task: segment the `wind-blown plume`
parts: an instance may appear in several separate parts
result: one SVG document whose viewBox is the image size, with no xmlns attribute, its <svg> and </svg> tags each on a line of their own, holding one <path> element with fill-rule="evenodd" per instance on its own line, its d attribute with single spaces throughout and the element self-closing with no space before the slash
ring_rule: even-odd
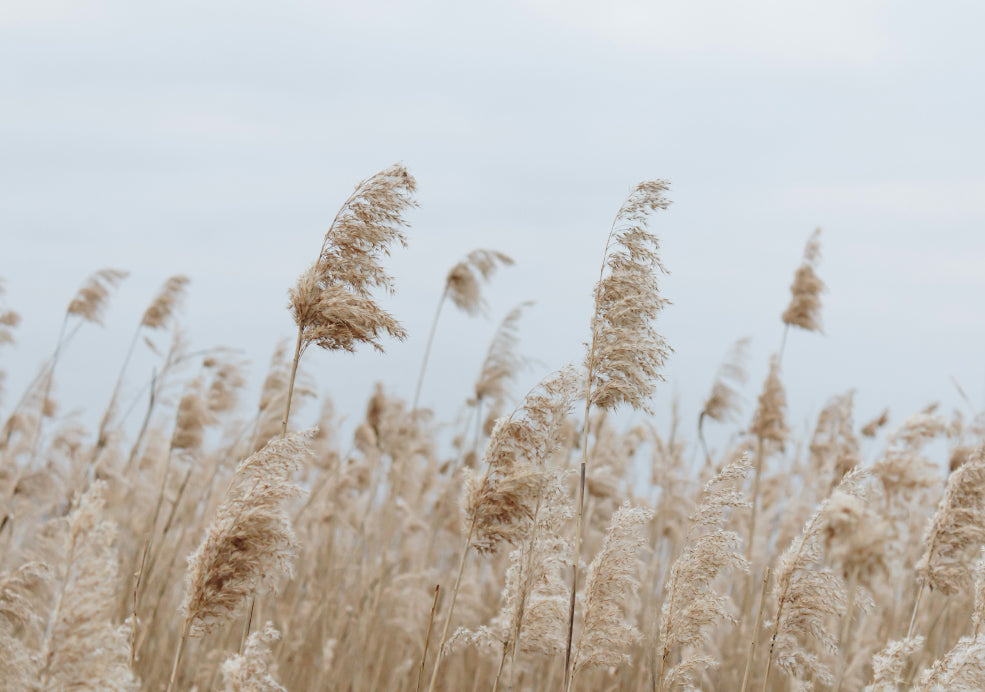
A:
<svg viewBox="0 0 985 692">
<path fill-rule="evenodd" d="M 759 397 L 750 432 L 762 440 L 776 442 L 782 450 L 789 430 L 784 418 L 786 406 L 786 395 L 779 374 L 779 361 L 776 355 L 771 357 L 769 371 L 763 386 L 763 390 Z"/>
<path fill-rule="evenodd" d="M 529 538 L 510 553 L 500 612 L 488 626 L 483 626 L 474 631 L 459 629 L 452 639 L 476 646 L 493 647 L 504 660 L 515 646 L 522 652 L 551 656 L 563 652 L 566 632 L 568 592 L 560 574 L 570 558 L 570 543 L 561 535 L 565 524 L 572 516 L 565 474 L 559 470 L 551 470 L 545 484 L 544 492 L 535 512 Z"/>
<path fill-rule="evenodd" d="M 20 320 L 19 314 L 12 310 L 5 308 L 0 303 L 0 346 L 12 343 L 14 341 L 13 330 L 19 324 Z M 0 402 L 2 402 L 3 388 L 3 383 L 5 375 L 4 371 L 0 370 Z M 3 281 L 0 279 L 0 298 L 2 298 L 4 293 Z"/>
<path fill-rule="evenodd" d="M 975 692 L 982 689 L 982 682 L 985 678 L 985 636 L 982 636 L 982 625 L 985 620 L 985 557 L 981 557 L 974 565 L 976 575 L 975 604 L 972 616 L 973 635 L 962 637 L 946 655 L 920 674 L 914 689 L 920 692 Z"/>
<path fill-rule="evenodd" d="M 188 277 L 181 275 L 176 275 L 169 278 L 162 287 L 157 295 L 144 312 L 140 325 L 152 329 L 161 329 L 166 327 L 184 297 L 186 287 L 190 281 Z"/>
<path fill-rule="evenodd" d="M 707 418 L 720 422 L 727 421 L 739 412 L 739 394 L 737 388 L 745 383 L 747 378 L 746 363 L 748 358 L 749 338 L 744 338 L 737 341 L 730 350 L 725 360 L 720 366 L 711 391 L 705 402 L 699 418 L 699 427 L 703 419 Z"/>
<path fill-rule="evenodd" d="M 730 511 L 751 506 L 739 490 L 751 467 L 749 456 L 744 455 L 728 464 L 704 486 L 696 512 L 690 518 L 691 526 L 685 539 L 681 554 L 674 562 L 664 589 L 668 594 L 662 608 L 660 628 L 661 638 L 661 663 L 657 689 L 670 688 L 682 684 L 696 684 L 694 677 L 701 667 L 714 663 L 709 657 L 695 654 L 707 635 L 707 629 L 717 621 L 736 622 L 729 608 L 729 596 L 712 591 L 713 581 L 728 570 L 748 571 L 748 562 L 738 551 L 740 537 L 723 526 Z M 680 663 L 663 674 L 666 665 L 679 646 L 688 649 Z"/>
<path fill-rule="evenodd" d="M 526 535 L 546 480 L 546 460 L 558 444 L 565 420 L 578 393 L 577 377 L 573 370 L 565 369 L 547 378 L 528 394 L 514 413 L 498 422 L 484 456 L 486 471 L 480 477 L 467 469 L 462 503 L 466 528 L 471 534 L 470 545 L 482 553 L 492 553 L 502 541 L 516 544 Z"/>
<path fill-rule="evenodd" d="M 873 681 L 865 687 L 865 692 L 897 692 L 906 681 L 905 671 L 910 657 L 923 647 L 924 639 L 921 635 L 916 637 L 890 641 L 881 651 L 873 656 L 872 664 L 873 668 Z"/>
<path fill-rule="evenodd" d="M 513 265 L 513 260 L 509 256 L 497 251 L 484 249 L 477 249 L 469 253 L 464 260 L 456 264 L 447 275 L 444 289 L 438 302 L 426 345 L 411 407 L 413 411 L 417 409 L 424 377 L 442 308 L 446 298 L 450 298 L 454 305 L 472 317 L 485 311 L 486 303 L 480 292 L 480 282 L 489 280 L 499 265 Z"/>
<path fill-rule="evenodd" d="M 486 400 L 501 401 L 508 397 L 507 385 L 518 373 L 527 361 L 516 353 L 519 341 L 518 334 L 518 325 L 524 310 L 533 304 L 527 300 L 510 311 L 497 329 L 488 349 L 485 359 L 474 387 L 475 402 Z"/>
<path fill-rule="evenodd" d="M 864 437 L 873 438 L 877 434 L 878 430 L 887 424 L 889 420 L 889 409 L 885 408 L 879 415 L 863 425 L 860 431 Z"/>
<path fill-rule="evenodd" d="M 242 363 L 231 360 L 220 360 L 216 358 L 209 358 L 203 365 L 211 370 L 211 379 L 205 397 L 208 410 L 214 414 L 230 412 L 235 409 L 238 403 L 240 392 L 246 384 L 246 379 L 243 373 L 244 367 Z"/>
<path fill-rule="evenodd" d="M 797 269 L 791 289 L 791 301 L 782 315 L 782 321 L 787 325 L 799 327 L 808 331 L 822 332 L 820 316 L 821 305 L 820 294 L 826 287 L 816 274 L 815 270 L 820 258 L 820 229 L 818 228 L 811 234 L 805 247 L 803 263 Z"/>
<path fill-rule="evenodd" d="M 920 584 L 948 595 L 954 594 L 964 589 L 972 580 L 968 557 L 970 551 L 980 549 L 985 543 L 985 446 L 981 446 L 964 465 L 951 473 L 944 496 L 924 536 L 925 552 L 916 567 Z"/>
<path fill-rule="evenodd" d="M 824 518 L 831 498 L 825 500 L 805 526 L 800 536 L 793 541 L 780 557 L 774 586 L 777 608 L 766 673 L 767 683 L 773 661 L 790 674 L 797 676 L 809 675 L 825 684 L 831 684 L 833 680 L 831 673 L 818 655 L 806 649 L 806 640 L 813 639 L 830 653 L 837 649 L 837 637 L 827 630 L 826 623 L 829 615 L 840 616 L 847 610 L 844 581 L 828 567 L 821 567 Z M 862 493 L 863 472 L 856 468 L 845 475 L 834 491 L 857 496 Z"/>
<path fill-rule="evenodd" d="M 242 654 L 235 655 L 222 663 L 221 670 L 224 682 L 224 692 L 287 692 L 285 688 L 277 682 L 270 669 L 272 663 L 270 645 L 280 639 L 280 634 L 269 621 L 262 630 L 253 633 L 248 637 Z"/>
<path fill-rule="evenodd" d="M 663 380 L 661 369 L 672 349 L 651 325 L 668 301 L 659 295 L 657 275 L 666 271 L 658 256 L 659 240 L 648 229 L 649 214 L 666 208 L 671 204 L 664 194 L 669 187 L 667 181 L 657 180 L 639 183 L 618 212 L 607 242 L 603 270 L 609 268 L 608 274 L 601 277 L 596 287 L 596 303 L 591 325 L 592 337 L 585 359 L 590 381 L 590 404 L 609 410 L 625 402 L 637 410 L 650 411 L 647 402 L 654 392 L 656 381 Z"/>
<path fill-rule="evenodd" d="M 14 339 L 12 331 L 20 322 L 20 317 L 18 313 L 4 307 L 0 306 L 0 345 L 12 343 Z M 4 294 L 5 290 L 2 280 L 0 280 L 0 299 Z"/>
<path fill-rule="evenodd" d="M 117 556 L 115 548 L 116 525 L 104 519 L 104 482 L 96 481 L 76 500 L 69 516 L 50 519 L 43 528 L 36 546 L 45 562 L 31 561 L 14 572 L 0 576 L 0 672 L 5 689 L 65 690 L 70 689 L 130 690 L 132 685 L 126 629 L 111 622 L 119 586 Z"/>
<path fill-rule="evenodd" d="M 572 657 L 574 626 L 584 514 L 589 422 L 593 405 L 604 410 L 613 410 L 621 404 L 628 404 L 635 409 L 650 412 L 648 401 L 653 394 L 658 380 L 663 380 L 661 369 L 672 349 L 652 326 L 657 316 L 669 302 L 659 295 L 657 274 L 667 272 L 658 256 L 659 240 L 648 228 L 650 213 L 668 208 L 670 202 L 664 194 L 670 186 L 666 180 L 640 182 L 620 208 L 614 220 L 607 239 L 599 280 L 595 287 L 595 303 L 591 323 L 592 336 L 586 351 L 585 362 L 588 380 L 583 430 L 574 555 L 569 606 L 569 626 L 565 660 L 563 691 L 568 692 L 574 672 Z"/>
<path fill-rule="evenodd" d="M 185 616 L 185 630 L 191 636 L 202 636 L 238 614 L 248 597 L 258 592 L 276 590 L 281 582 L 293 574 L 293 561 L 297 551 L 297 542 L 284 506 L 288 500 L 301 494 L 300 488 L 291 481 L 291 476 L 311 453 L 308 441 L 312 432 L 288 433 L 288 435 L 274 440 L 240 464 L 201 544 L 188 559 L 185 594 L 181 608 Z"/>
<path fill-rule="evenodd" d="M 457 577 L 443 631 L 438 647 L 439 656 L 431 676 L 429 691 L 434 689 L 468 553 L 473 546 L 480 553 L 487 554 L 496 550 L 503 541 L 518 544 L 529 536 L 537 509 L 545 491 L 549 475 L 545 464 L 560 442 L 571 406 L 580 392 L 577 373 L 572 368 L 566 368 L 546 378 L 531 391 L 513 413 L 497 423 L 484 456 L 486 470 L 480 477 L 466 469 L 462 504 L 466 537 Z"/>
<path fill-rule="evenodd" d="M 290 311 L 299 329 L 299 352 L 313 343 L 325 349 L 353 351 L 358 343 L 367 343 L 382 353 L 381 337 L 386 334 L 399 340 L 407 335 L 398 322 L 372 299 L 371 290 L 378 289 L 393 293 L 392 277 L 380 265 L 381 258 L 389 253 L 390 244 L 396 242 L 406 246 L 404 212 L 416 204 L 412 197 L 416 187 L 415 179 L 398 163 L 361 182 L 343 205 L 327 231 L 317 260 L 299 279 L 297 284 L 290 292 Z"/>
<path fill-rule="evenodd" d="M 618 665 L 629 661 L 629 648 L 642 635 L 629 620 L 625 611 L 627 603 L 636 597 L 639 586 L 639 552 L 646 544 L 645 528 L 653 513 L 649 508 L 631 506 L 627 501 L 614 514 L 600 550 L 589 567 L 583 604 L 583 625 L 572 663 L 573 673 L 585 667 Z"/>
<path fill-rule="evenodd" d="M 101 325 L 103 316 L 110 292 L 118 283 L 128 276 L 129 272 L 113 269 L 104 269 L 96 272 L 86 280 L 67 308 L 67 314 L 77 316 L 88 322 L 93 322 Z"/>
<path fill-rule="evenodd" d="M 485 307 L 485 301 L 481 295 L 480 282 L 489 280 L 500 265 L 509 266 L 515 263 L 511 257 L 501 252 L 487 249 L 477 249 L 470 252 L 465 259 L 454 266 L 447 275 L 445 291 L 456 307 L 472 316 L 479 314 Z"/>
<path fill-rule="evenodd" d="M 827 487 L 833 487 L 843 475 L 860 463 L 859 442 L 854 432 L 853 415 L 853 404 L 854 392 L 850 391 L 844 395 L 833 397 L 821 412 L 809 447 L 812 461 L 816 475 L 827 483 Z"/>
</svg>

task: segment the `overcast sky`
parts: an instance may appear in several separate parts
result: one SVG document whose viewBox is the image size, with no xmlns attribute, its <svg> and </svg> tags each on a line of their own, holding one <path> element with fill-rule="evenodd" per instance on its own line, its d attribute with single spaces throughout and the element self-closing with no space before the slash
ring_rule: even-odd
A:
<svg viewBox="0 0 985 692">
<path fill-rule="evenodd" d="M 675 350 L 654 403 L 661 417 L 678 394 L 686 421 L 695 417 L 721 359 L 735 338 L 752 337 L 748 416 L 772 352 L 780 345 L 780 315 L 807 235 L 822 226 L 825 335 L 792 333 L 783 365 L 793 422 L 799 426 L 833 395 L 855 388 L 859 422 L 890 406 L 894 422 L 933 400 L 960 406 L 951 378 L 958 380 L 979 407 L 985 404 L 985 62 L 985 6 L 977 2 L 756 1 L 538 2 L 102 2 L 29 0 L 0 6 L 0 269 L 7 305 L 23 314 L 16 348 L 0 352 L 0 366 L 8 371 L 5 413 L 54 344 L 65 305 L 91 270 L 113 266 L 133 272 L 114 300 L 105 327 L 82 330 L 59 371 L 57 391 L 70 407 L 98 410 L 105 403 L 135 323 L 163 280 L 178 272 L 193 278 L 184 322 L 194 347 L 226 345 L 242 349 L 259 381 L 277 339 L 293 335 L 285 292 L 312 259 L 336 210 L 358 181 L 399 160 L 418 178 L 420 207 L 410 215 L 409 247 L 391 258 L 398 294 L 383 301 L 411 333 L 385 355 L 308 352 L 306 366 L 349 418 L 358 417 L 376 379 L 409 399 L 445 271 L 472 248 L 492 247 L 516 258 L 488 287 L 489 319 L 443 313 L 422 400 L 447 421 L 466 396 L 498 320 L 521 300 L 537 301 L 522 324 L 522 352 L 538 361 L 517 387 L 521 392 L 548 371 L 581 358 L 605 236 L 615 212 L 636 181 L 669 178 L 674 206 L 652 219 L 670 275 L 661 286 L 672 303 L 658 325 Z M 130 390 L 146 380 L 152 360 L 137 358 Z"/>
</svg>

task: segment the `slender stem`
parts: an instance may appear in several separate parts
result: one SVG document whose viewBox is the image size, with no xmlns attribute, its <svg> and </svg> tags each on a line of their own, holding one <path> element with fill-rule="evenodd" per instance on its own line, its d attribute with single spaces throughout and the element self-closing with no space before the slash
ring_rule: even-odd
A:
<svg viewBox="0 0 985 692">
<path fill-rule="evenodd" d="M 256 602 L 256 595 L 254 594 L 250 600 L 250 605 L 246 619 L 239 649 L 239 654 L 242 655 L 245 649 L 245 645 L 250 632 L 255 610 Z"/>
<path fill-rule="evenodd" d="M 423 683 L 423 679 L 431 634 L 440 592 L 440 584 L 435 585 L 434 597 L 429 619 L 421 662 L 415 691 L 420 692 Z"/>
<path fill-rule="evenodd" d="M 45 663 L 40 675 L 43 689 L 44 688 L 55 653 L 55 632 L 61 613 L 62 604 L 68 585 L 71 580 L 75 559 L 75 555 L 78 544 L 78 536 L 73 536 L 67 560 L 67 565 L 64 577 L 61 581 L 55 604 L 48 619 L 42 644 L 43 659 Z"/>
<path fill-rule="evenodd" d="M 587 456 L 588 420 L 591 403 L 590 392 L 586 399 L 586 408 L 582 447 L 583 452 L 580 471 L 577 524 L 572 569 L 572 584 L 569 603 L 569 616 L 565 660 L 563 691 L 568 692 L 573 675 L 572 664 L 572 647 L 574 619 L 582 534 L 583 530 L 584 508 L 584 495 L 586 482 Z"/>
<path fill-rule="evenodd" d="M 482 414 L 482 399 L 481 397 L 477 399 L 476 406 L 476 420 L 475 433 L 472 448 L 472 452 L 477 455 L 478 453 L 480 438 L 483 427 Z"/>
<path fill-rule="evenodd" d="M 785 347 L 789 330 L 789 324 L 785 323 L 783 332 L 781 340 L 781 345 L 779 350 L 777 362 L 778 366 L 782 363 Z"/>
<path fill-rule="evenodd" d="M 150 572 L 156 562 L 157 554 L 153 549 L 156 530 L 156 525 L 160 515 L 160 511 L 163 504 L 169 478 L 173 453 L 173 449 L 169 449 L 166 459 L 164 472 L 155 509 L 152 518 L 141 564 L 141 570 L 143 570 L 144 559 L 148 556 L 150 557 L 150 563 L 147 568 Z"/>
<path fill-rule="evenodd" d="M 918 610 L 926 586 L 922 584 L 917 596 L 912 613 L 906 637 L 908 639 L 912 637 L 915 626 Z"/>
<path fill-rule="evenodd" d="M 671 653 L 670 649 L 667 645 L 667 630 L 662 633 L 664 641 L 661 654 L 661 658 L 656 680 L 657 688 L 657 692 L 662 692 L 664 681 L 664 672 Z M 670 621 L 670 616 L 673 612 L 675 598 L 676 594 L 677 580 L 676 575 L 672 584 L 668 608 L 668 624 Z"/>
<path fill-rule="evenodd" d="M 284 416 L 282 422 L 282 428 L 281 432 L 282 436 L 286 435 L 292 400 L 294 386 L 301 353 L 303 336 L 303 328 L 299 326 L 295 352 L 293 360 L 291 374 L 289 382 L 286 402 Z"/>
<path fill-rule="evenodd" d="M 97 441 L 92 454 L 91 463 L 95 464 L 100 451 L 106 446 L 106 430 L 112 421 L 119 396 L 128 366 L 137 343 L 142 325 L 138 325 L 135 331 L 111 394 L 110 399 L 100 423 L 99 429 L 96 437 Z"/>
<path fill-rule="evenodd" d="M 421 366 L 411 409 L 412 412 L 417 409 L 424 376 L 437 326 L 439 317 L 448 291 L 447 283 L 439 301 L 432 323 Z"/>
<path fill-rule="evenodd" d="M 509 642 L 503 642 L 502 652 L 500 660 L 492 689 L 492 692 L 498 692 L 499 685 L 505 663 L 509 649 Z"/>
<path fill-rule="evenodd" d="M 741 689 L 741 692 L 746 692 L 750 677 L 751 670 L 754 659 L 756 649 L 758 645 L 764 610 L 766 594 L 770 575 L 770 568 L 767 567 L 762 578 L 762 582 L 760 602 L 755 627 L 751 641 L 745 667 Z"/>
<path fill-rule="evenodd" d="M 180 640 L 173 664 L 169 682 L 166 692 L 170 692 L 173 689 L 178 676 L 178 672 L 181 660 L 187 641 L 190 628 L 190 619 L 186 618 L 184 622 Z"/>
<path fill-rule="evenodd" d="M 152 375 L 150 390 L 148 407 L 138 435 L 133 445 L 124 469 L 123 475 L 127 476 L 139 451 L 140 446 L 148 428 L 149 424 L 155 405 L 157 390 L 157 385 L 158 379 L 155 371 Z"/>
<path fill-rule="evenodd" d="M 52 387 L 54 373 L 57 362 L 65 341 L 65 331 L 67 324 L 69 315 L 67 311 L 61 325 L 57 343 L 45 381 L 45 385 L 40 404 L 39 416 L 32 445 L 32 450 L 31 455 L 28 460 L 27 467 L 31 466 L 38 453 L 39 449 L 45 415 L 45 411 Z"/>
<path fill-rule="evenodd" d="M 697 430 L 700 443 L 705 455 L 705 462 L 707 466 L 711 466 L 711 460 L 710 455 L 703 433 L 703 424 L 706 414 L 703 410 L 699 416 Z"/>
<path fill-rule="evenodd" d="M 757 436 L 755 469 L 752 498 L 752 504 L 750 522 L 746 543 L 747 557 L 750 565 L 754 565 L 754 544 L 756 527 L 758 515 L 759 496 L 763 461 L 763 436 Z M 743 598 L 740 619 L 744 625 L 746 611 L 748 610 L 749 602 L 752 596 L 753 582 L 751 577 L 746 580 Z"/>
<path fill-rule="evenodd" d="M 838 646 L 840 661 L 840 665 L 837 679 L 834 688 L 835 692 L 840 692 L 842 688 L 844 677 L 847 667 L 847 644 L 850 633 L 850 626 L 854 611 L 857 587 L 858 587 L 858 567 L 853 567 L 849 579 L 848 600 L 847 609 L 843 619 L 841 630 L 839 636 Z"/>
<path fill-rule="evenodd" d="M 472 520 L 463 551 L 448 613 L 443 629 L 442 636 L 436 654 L 436 659 L 429 685 L 428 692 L 433 692 L 435 687 L 440 666 L 443 649 L 446 642 L 463 574 L 466 560 L 469 550 L 473 533 L 475 528 L 476 520 Z"/>
<path fill-rule="evenodd" d="M 134 582 L 132 598 L 131 627 L 131 651 L 130 664 L 132 670 L 135 666 L 137 643 L 138 617 L 137 618 L 138 600 L 138 595 L 143 575 L 144 565 L 147 553 L 147 544 L 145 543 L 141 558 L 141 562 L 138 570 L 134 576 Z"/>
</svg>

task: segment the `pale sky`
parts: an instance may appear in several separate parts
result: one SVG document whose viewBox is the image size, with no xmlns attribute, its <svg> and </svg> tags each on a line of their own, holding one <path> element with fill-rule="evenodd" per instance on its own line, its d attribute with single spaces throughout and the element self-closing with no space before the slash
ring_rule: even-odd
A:
<svg viewBox="0 0 985 692">
<path fill-rule="evenodd" d="M 782 331 L 779 319 L 806 237 L 822 227 L 825 336 L 795 332 L 788 342 L 783 371 L 794 425 L 802 426 L 831 396 L 855 388 L 859 423 L 890 406 L 893 424 L 931 401 L 960 406 L 951 378 L 957 379 L 980 408 L 985 404 L 985 68 L 985 7 L 977 2 L 570 2 L 100 2 L 5 1 L 0 11 L 0 221 L 5 304 L 23 314 L 16 347 L 0 350 L 0 367 L 9 371 L 0 413 L 6 413 L 53 345 L 65 306 L 87 274 L 104 266 L 132 271 L 111 305 L 105 329 L 84 328 L 60 367 L 56 389 L 66 406 L 99 417 L 135 324 L 163 280 L 180 272 L 192 278 L 184 323 L 193 346 L 231 345 L 251 360 L 256 384 L 278 339 L 292 336 L 285 292 L 312 259 L 336 210 L 358 181 L 399 160 L 418 178 L 420 208 L 412 212 L 408 249 L 396 249 L 389 264 L 399 293 L 381 301 L 411 332 L 408 342 L 390 345 L 387 355 L 308 352 L 304 364 L 349 419 L 358 418 L 377 378 L 396 394 L 411 397 L 430 322 L 448 268 L 474 247 L 497 248 L 517 260 L 488 286 L 489 319 L 472 319 L 444 311 L 422 400 L 448 421 L 468 393 L 496 324 L 517 302 L 537 301 L 522 324 L 522 353 L 538 361 L 516 387 L 520 394 L 548 371 L 581 358 L 602 250 L 613 215 L 634 184 L 646 178 L 669 178 L 674 205 L 652 221 L 670 274 L 661 287 L 672 303 L 657 325 L 675 350 L 654 403 L 660 422 L 678 394 L 688 435 L 724 352 L 741 336 L 753 338 L 746 420 Z M 130 372 L 131 391 L 147 378 L 152 361 L 145 353 Z"/>
</svg>

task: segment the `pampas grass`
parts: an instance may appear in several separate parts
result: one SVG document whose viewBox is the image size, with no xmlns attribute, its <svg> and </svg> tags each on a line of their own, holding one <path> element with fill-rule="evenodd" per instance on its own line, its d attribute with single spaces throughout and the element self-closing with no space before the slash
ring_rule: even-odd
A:
<svg viewBox="0 0 985 692">
<path fill-rule="evenodd" d="M 268 368 L 252 372 L 233 344 L 201 350 L 181 328 L 179 311 L 188 282 L 179 274 L 168 280 L 119 346 L 145 339 L 155 360 L 144 374 L 117 367 L 105 375 L 111 398 L 60 416 L 52 369 L 78 329 L 104 319 L 119 272 L 97 272 L 64 313 L 55 355 L 3 415 L 0 442 L 0 688 L 14 690 L 394 690 L 627 690 L 827 690 L 979 689 L 983 666 L 985 562 L 974 563 L 985 543 L 985 415 L 955 381 L 964 409 L 953 414 L 937 404 L 893 415 L 869 407 L 872 393 L 850 391 L 813 404 L 820 413 L 809 428 L 805 411 L 789 407 L 779 355 L 773 358 L 749 425 L 737 425 L 739 402 L 756 398 L 743 382 L 743 341 L 731 350 L 699 408 L 670 400 L 667 421 L 649 415 L 670 349 L 655 328 L 666 302 L 656 285 L 665 268 L 647 221 L 667 204 L 665 182 L 641 183 L 616 215 L 603 258 L 583 368 L 562 368 L 517 400 L 512 390 L 520 370 L 544 367 L 521 352 L 526 302 L 509 311 L 490 342 L 462 340 L 459 357 L 482 364 L 475 382 L 444 383 L 462 405 L 456 410 L 418 408 L 411 398 L 415 378 L 363 384 L 367 405 L 354 412 L 332 403 L 336 379 L 300 358 L 311 344 L 339 352 L 383 347 L 406 330 L 376 299 L 394 288 L 384 260 L 403 241 L 416 184 L 399 164 L 360 183 L 328 229 L 318 256 L 290 293 L 297 338 L 278 346 Z M 446 276 L 445 298 L 471 315 L 499 306 L 487 278 L 508 259 L 493 251 L 476 251 Z M 811 236 L 783 328 L 820 329 L 817 236 Z M 5 370 L 22 367 L 12 340 L 17 315 L 0 305 L 0 334 Z M 318 421 L 318 432 L 291 432 L 291 413 Z M 704 446 L 701 425 L 715 420 L 721 448 Z M 130 378 L 139 392 L 127 409 L 119 403 Z M 252 382 L 259 384 L 259 401 L 243 402 Z M 100 421 L 92 436 L 79 421 Z"/>
<path fill-rule="evenodd" d="M 613 222 L 606 242 L 599 279 L 595 287 L 595 297 L 591 325 L 591 340 L 586 351 L 585 364 L 587 379 L 577 515 L 569 613 L 569 629 L 565 660 L 565 692 L 568 690 L 573 670 L 571 659 L 579 563 L 583 529 L 589 419 L 593 405 L 607 411 L 625 403 L 638 410 L 649 411 L 647 400 L 654 394 L 656 381 L 663 379 L 660 369 L 672 350 L 652 324 L 668 302 L 658 291 L 658 274 L 667 272 L 658 256 L 659 240 L 648 228 L 649 216 L 656 211 L 666 209 L 670 203 L 665 194 L 670 187 L 666 180 L 640 182 L 620 208 Z"/>
<path fill-rule="evenodd" d="M 483 313 L 486 307 L 486 302 L 481 293 L 481 283 L 490 279 L 499 266 L 508 266 L 513 264 L 512 258 L 505 254 L 494 250 L 484 249 L 477 249 L 470 252 L 464 259 L 453 266 L 446 277 L 444 288 L 435 312 L 425 349 L 412 403 L 412 410 L 417 408 L 424 377 L 441 310 L 446 299 L 450 299 L 457 308 L 468 315 L 473 316 Z"/>
<path fill-rule="evenodd" d="M 293 574 L 293 562 L 298 549 L 295 535 L 283 506 L 286 501 L 301 494 L 300 488 L 291 482 L 291 477 L 311 454 L 308 442 L 311 432 L 288 434 L 269 443 L 240 464 L 201 544 L 189 558 L 185 581 L 185 593 L 181 608 L 184 618 L 181 638 L 175 658 L 169 689 L 174 686 L 185 642 L 189 636 L 200 637 L 233 618 L 244 609 L 248 598 L 259 592 L 274 591 Z"/>
<path fill-rule="evenodd" d="M 705 639 L 709 627 L 719 621 L 735 622 L 728 596 L 713 591 L 713 584 L 719 576 L 733 570 L 748 571 L 748 562 L 738 550 L 740 539 L 738 535 L 722 526 L 731 511 L 750 506 L 736 487 L 744 481 L 750 468 L 748 455 L 727 464 L 702 490 L 697 511 L 690 517 L 691 525 L 685 538 L 683 551 L 671 568 L 668 582 L 663 586 L 668 595 L 663 604 L 660 625 L 660 666 L 657 676 L 657 690 L 695 683 L 698 667 L 716 664 L 710 657 L 695 654 Z M 671 655 L 682 648 L 686 648 L 681 661 L 670 669 Z"/>
</svg>

